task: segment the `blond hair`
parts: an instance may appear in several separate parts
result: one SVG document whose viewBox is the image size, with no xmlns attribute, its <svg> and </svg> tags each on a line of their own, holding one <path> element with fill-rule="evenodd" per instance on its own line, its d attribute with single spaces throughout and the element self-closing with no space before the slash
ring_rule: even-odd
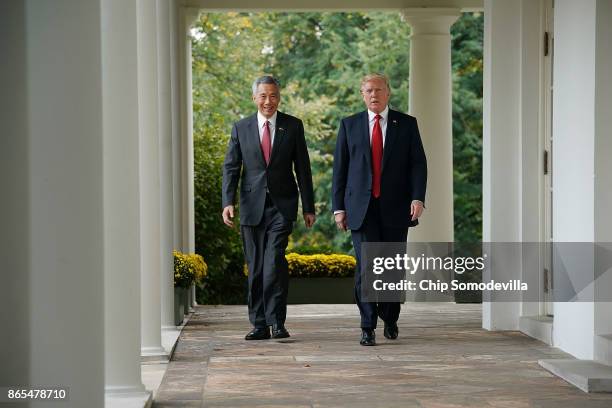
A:
<svg viewBox="0 0 612 408">
<path fill-rule="evenodd" d="M 385 84 L 386 85 L 388 90 L 390 90 L 390 87 L 388 78 L 386 75 L 379 73 L 371 73 L 364 76 L 361 81 L 360 88 L 361 89 L 363 89 L 364 85 L 368 82 L 374 80 L 382 80 Z"/>
</svg>

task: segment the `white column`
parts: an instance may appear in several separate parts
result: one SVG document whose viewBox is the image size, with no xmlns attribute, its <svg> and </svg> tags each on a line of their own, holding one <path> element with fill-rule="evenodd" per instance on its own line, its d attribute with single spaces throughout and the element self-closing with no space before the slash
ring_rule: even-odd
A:
<svg viewBox="0 0 612 408">
<path fill-rule="evenodd" d="M 485 0 L 484 24 L 483 119 L 483 242 L 521 242 L 521 180 L 520 176 L 521 154 L 521 93 L 521 0 Z M 489 330 L 518 330 L 520 302 L 483 302 L 483 327 Z M 503 265 L 496 263 L 494 267 L 505 269 L 494 273 L 498 276 L 505 275 L 509 279 L 521 279 L 521 263 L 519 257 L 513 263 L 509 260 Z"/>
<path fill-rule="evenodd" d="M 194 158 L 193 145 L 192 70 L 192 57 L 190 31 L 192 25 L 199 15 L 199 10 L 192 8 L 181 8 L 179 17 L 180 27 L 179 36 L 181 54 L 180 60 L 183 79 L 181 90 L 181 131 L 182 135 L 181 152 L 182 210 L 182 251 L 191 253 L 195 251 L 195 227 L 194 204 Z"/>
<path fill-rule="evenodd" d="M 138 0 L 138 78 L 139 98 L 140 168 L 140 182 L 141 186 L 140 205 L 141 271 L 141 312 L 142 318 L 141 343 L 141 356 L 167 355 L 161 344 L 161 309 L 160 268 L 160 188 L 158 103 L 157 30 L 156 1 Z"/>
<path fill-rule="evenodd" d="M 145 390 L 141 380 L 140 353 L 141 339 L 141 302 L 140 273 L 141 269 L 139 174 L 138 74 L 137 67 L 137 0 L 108 0 L 102 3 L 102 82 L 103 96 L 104 155 L 105 283 L 105 389 L 108 397 L 129 394 L 140 394 L 145 401 L 151 394 Z"/>
<path fill-rule="evenodd" d="M 182 251 L 190 253 L 195 252 L 195 221 L 194 198 L 194 162 L 193 137 L 192 58 L 192 50 L 190 34 L 191 27 L 199 15 L 199 10 L 192 8 L 182 8 L 179 15 L 180 31 L 179 45 L 182 53 L 181 57 L 183 78 L 181 93 L 181 177 L 183 190 L 181 196 L 182 228 Z M 192 285 L 189 291 L 189 302 L 190 308 L 196 306 L 195 285 Z"/>
<path fill-rule="evenodd" d="M 0 384 L 29 384 L 31 331 L 30 324 L 30 305 L 32 301 L 30 293 L 31 273 L 30 258 L 32 251 L 30 244 L 30 197 L 29 190 L 30 176 L 29 165 L 30 147 L 28 128 L 27 86 L 28 78 L 26 51 L 26 7 L 25 2 L 18 0 L 0 2 L 0 48 L 2 56 L 2 74 L 0 78 L 0 142 L 0 182 L 2 198 L 0 204 L 0 269 L 0 325 L 3 329 L 3 333 L 0 337 L 0 360 L 2 364 L 0 371 Z"/>
<path fill-rule="evenodd" d="M 428 160 L 428 183 L 426 199 L 426 209 L 419 221 L 420 225 L 409 232 L 410 242 L 449 242 L 454 240 L 453 209 L 453 168 L 452 145 L 452 91 L 451 68 L 451 43 L 450 28 L 460 15 L 460 9 L 407 9 L 403 11 L 404 20 L 411 26 L 409 96 L 409 113 L 416 117 Z"/>
<path fill-rule="evenodd" d="M 101 67 L 101 16 L 99 2 L 85 2 L 78 0 L 2 2 L 0 9 L 0 27 L 2 51 L 2 73 L 0 99 L 0 161 L 2 193 L 0 240 L 1 293 L 10 292 L 7 297 L 2 296 L 1 379 L 8 375 L 11 381 L 4 384 L 70 387 L 70 406 L 104 407 L 104 230 L 103 207 L 103 141 Z M 17 321 L 17 325 L 4 324 L 4 316 Z M 27 406 L 49 406 L 47 401 L 38 401 Z M 16 345 L 15 349 L 4 347 Z"/>
<path fill-rule="evenodd" d="M 172 126 L 172 159 L 173 181 L 173 249 L 182 250 L 182 228 L 183 224 L 182 213 L 182 204 L 183 200 L 182 193 L 182 159 L 181 152 L 182 148 L 181 107 L 182 85 L 184 78 L 181 61 L 182 55 L 181 49 L 182 43 L 180 39 L 184 36 L 182 26 L 179 20 L 179 7 L 176 0 L 171 0 L 170 5 L 170 28 L 171 40 L 170 44 L 171 76 Z"/>
<path fill-rule="evenodd" d="M 167 329 L 174 329 L 174 312 L 173 259 L 172 255 L 174 234 L 173 219 L 173 190 L 172 112 L 170 55 L 170 3 L 166 0 L 157 0 L 158 50 L 157 58 L 158 62 L 159 110 L 159 141 L 160 193 L 160 224 L 161 250 L 160 254 L 161 290 L 161 327 Z"/>
</svg>

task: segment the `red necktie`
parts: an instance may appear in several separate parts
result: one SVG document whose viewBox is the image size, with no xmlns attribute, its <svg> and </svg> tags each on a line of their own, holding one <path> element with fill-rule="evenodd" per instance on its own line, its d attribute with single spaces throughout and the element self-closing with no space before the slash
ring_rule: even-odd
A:
<svg viewBox="0 0 612 408">
<path fill-rule="evenodd" d="M 271 138 L 269 126 L 269 121 L 266 121 L 264 125 L 263 135 L 261 143 L 261 147 L 264 157 L 266 164 L 268 165 L 270 160 L 271 150 Z"/>
<path fill-rule="evenodd" d="M 372 154 L 372 193 L 373 197 L 377 198 L 380 196 L 381 188 L 381 176 L 383 152 L 383 143 L 382 130 L 379 122 L 382 117 L 376 114 L 372 134 L 371 150 Z"/>
</svg>

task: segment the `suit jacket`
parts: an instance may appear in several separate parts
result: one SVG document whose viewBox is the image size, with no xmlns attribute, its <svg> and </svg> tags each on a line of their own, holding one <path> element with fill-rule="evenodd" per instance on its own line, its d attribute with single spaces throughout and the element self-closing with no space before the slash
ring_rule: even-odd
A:
<svg viewBox="0 0 612 408">
<path fill-rule="evenodd" d="M 427 171 L 426 159 L 416 120 L 414 117 L 390 109 L 383 152 L 380 204 L 383 225 L 391 227 L 407 227 L 417 225 L 419 220 L 411 221 L 410 210 L 411 201 L 415 199 L 425 202 Z M 368 208 L 372 190 L 372 164 L 368 117 L 368 112 L 364 111 L 341 120 L 334 157 L 332 196 L 333 211 L 340 210 L 346 211 L 348 228 L 355 231 L 361 227 Z"/>
<path fill-rule="evenodd" d="M 303 123 L 297 118 L 278 111 L 270 162 L 267 167 L 261 148 L 258 126 L 257 113 L 239 121 L 233 126 L 223 166 L 222 197 L 222 207 L 235 204 L 237 187 L 240 179 L 240 225 L 251 226 L 258 225 L 263 215 L 267 188 L 272 200 L 281 214 L 289 221 L 295 221 L 297 217 L 298 199 L 298 185 L 304 213 L 315 213 L 314 197 L 309 157 L 305 140 Z"/>
</svg>

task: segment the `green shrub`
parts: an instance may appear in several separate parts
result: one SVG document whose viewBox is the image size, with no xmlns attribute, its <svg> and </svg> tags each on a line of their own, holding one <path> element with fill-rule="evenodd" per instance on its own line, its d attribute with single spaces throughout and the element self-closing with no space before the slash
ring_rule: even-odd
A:
<svg viewBox="0 0 612 408">
<path fill-rule="evenodd" d="M 246 299 L 246 281 L 242 271 L 244 260 L 238 224 L 238 213 L 234 219 L 237 225 L 233 228 L 229 228 L 223 223 L 221 215 L 221 192 L 222 166 L 225 149 L 229 135 L 219 126 L 205 124 L 205 126 L 197 127 L 194 132 L 195 200 L 195 242 L 196 252 L 204 256 L 208 264 L 208 274 L 206 280 L 200 285 L 196 287 L 196 299 L 199 304 L 244 304 Z M 196 115 L 202 115 L 201 111 L 197 109 Z"/>
<path fill-rule="evenodd" d="M 324 254 L 331 255 L 334 251 L 331 245 L 319 245 L 315 246 L 305 245 L 297 245 L 287 249 L 287 253 L 294 253 L 304 255 Z"/>
</svg>

